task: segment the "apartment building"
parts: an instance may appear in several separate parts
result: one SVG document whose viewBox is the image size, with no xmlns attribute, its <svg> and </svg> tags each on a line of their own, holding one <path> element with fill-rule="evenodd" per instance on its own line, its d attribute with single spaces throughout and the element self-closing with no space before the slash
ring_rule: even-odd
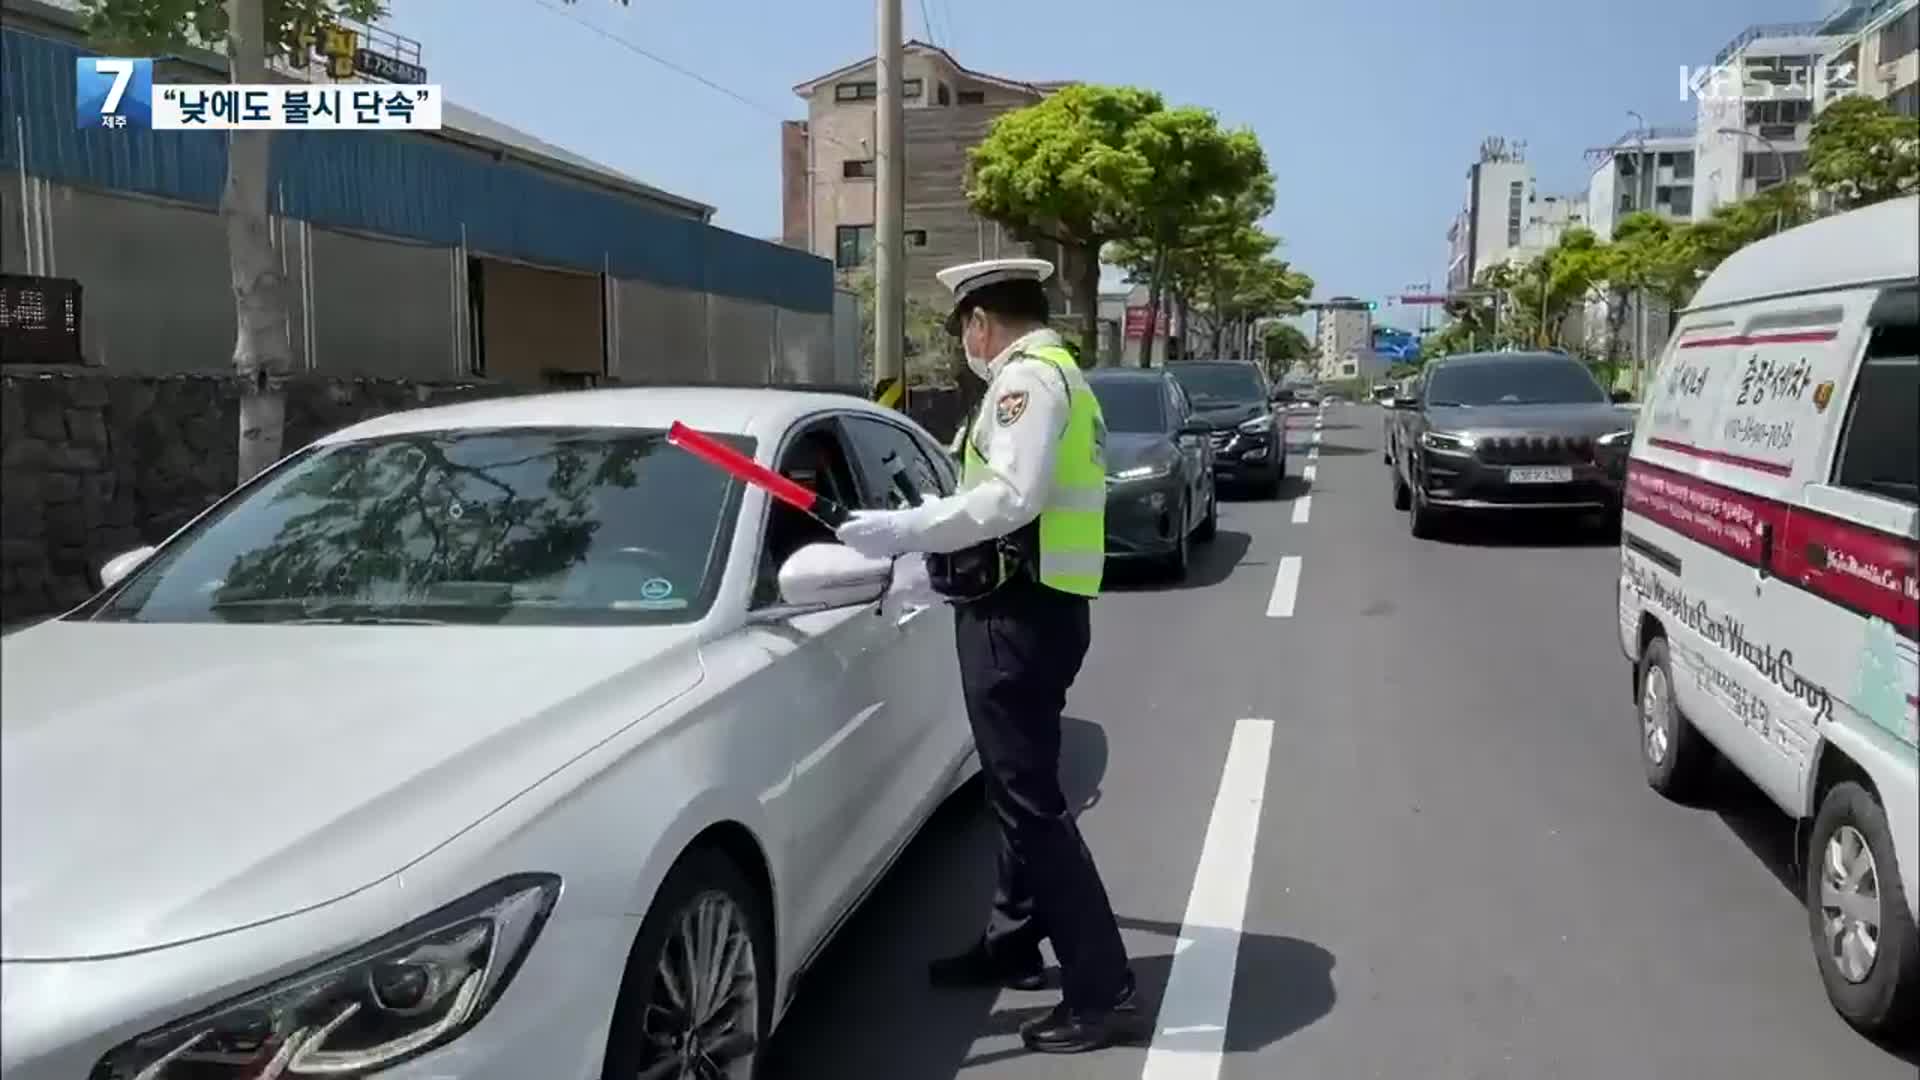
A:
<svg viewBox="0 0 1920 1080">
<path fill-rule="evenodd" d="M 1448 229 L 1449 258 L 1447 280 L 1449 292 L 1467 289 L 1490 266 L 1529 261 L 1555 245 L 1569 228 L 1587 224 L 1588 197 L 1546 194 L 1537 189 L 1531 164 L 1525 160 L 1524 144 L 1491 138 L 1482 143 L 1480 158 L 1468 170 L 1465 203 Z"/>
<path fill-rule="evenodd" d="M 1693 219 L 1705 219 L 1718 206 L 1738 201 L 1805 173 L 1807 141 L 1826 69 L 1824 59 L 1845 43 L 1842 37 L 1828 33 L 1828 21 L 1753 25 L 1734 37 L 1692 81 L 1697 110 Z"/>
<path fill-rule="evenodd" d="M 1587 224 L 1603 242 L 1612 239 L 1617 222 L 1629 214 L 1648 210 L 1668 220 L 1687 221 L 1693 217 L 1696 133 L 1691 125 L 1640 127 L 1619 137 L 1607 146 L 1588 153 L 1599 162 L 1588 184 L 1586 199 Z"/>
<path fill-rule="evenodd" d="M 1317 358 L 1316 378 L 1323 380 L 1345 379 L 1358 376 L 1373 377 L 1382 374 L 1388 365 L 1373 349 L 1372 313 L 1366 301 L 1341 295 L 1314 305 Z"/>
<path fill-rule="evenodd" d="M 1816 111 L 1843 94 L 1855 93 L 1886 101 L 1893 111 L 1908 116 L 1920 116 L 1920 0 L 1854 0 L 1837 4 L 1823 22 L 1822 35 L 1838 39 L 1838 44 L 1826 57 Z"/>
<path fill-rule="evenodd" d="M 1038 101 L 1065 83 L 1021 81 L 964 69 L 947 51 L 918 40 L 904 44 L 902 65 L 905 160 L 904 236 L 908 293 L 937 300 L 946 294 L 933 274 L 942 267 L 969 260 L 1030 255 L 1054 261 L 1058 270 L 1050 286 L 1057 314 L 1072 317 L 1071 286 L 1082 255 L 1047 242 L 1019 242 L 998 225 L 970 212 L 965 192 L 968 151 L 983 140 L 995 118 Z M 868 264 L 873 256 L 876 190 L 876 63 L 871 56 L 796 85 L 793 91 L 807 103 L 807 120 L 781 124 L 783 243 L 832 259 L 843 276 Z"/>
</svg>

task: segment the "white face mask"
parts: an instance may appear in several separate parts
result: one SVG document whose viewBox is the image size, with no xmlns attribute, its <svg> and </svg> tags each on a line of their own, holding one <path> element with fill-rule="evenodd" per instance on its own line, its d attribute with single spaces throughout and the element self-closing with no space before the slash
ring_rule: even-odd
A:
<svg viewBox="0 0 1920 1080">
<path fill-rule="evenodd" d="M 983 382 L 991 382 L 991 358 L 976 355 L 969 346 L 965 345 L 963 335 L 963 349 L 968 367 Z"/>
</svg>

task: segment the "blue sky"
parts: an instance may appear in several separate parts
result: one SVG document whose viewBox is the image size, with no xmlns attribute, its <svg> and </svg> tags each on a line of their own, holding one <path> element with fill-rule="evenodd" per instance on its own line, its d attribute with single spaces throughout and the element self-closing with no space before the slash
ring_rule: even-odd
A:
<svg viewBox="0 0 1920 1080">
<path fill-rule="evenodd" d="M 1069 79 L 1146 85 L 1259 133 L 1278 181 L 1278 204 L 1267 226 L 1285 240 L 1284 256 L 1316 278 L 1319 293 L 1382 297 L 1444 272 L 1446 226 L 1464 198 L 1465 172 L 1485 135 L 1524 140 L 1544 190 L 1584 192 L 1590 166 L 1582 153 L 1631 129 L 1630 108 L 1657 125 L 1692 119 L 1679 91 L 1679 67 L 1702 64 L 1747 24 L 1817 18 L 1827 0 L 1380 0 L 1239 0 L 1185 0 L 902 0 L 908 35 L 932 39 L 973 69 L 1024 79 Z M 600 0 L 391 0 L 390 27 L 422 41 L 424 64 L 451 99 L 650 183 L 716 205 L 718 224 L 755 236 L 774 236 L 780 229 L 777 121 L 804 115 L 791 85 L 873 52 L 872 0 L 634 0 L 631 8 Z M 620 38 L 731 91 L 732 97 L 628 49 Z M 1416 310 L 1381 311 L 1386 321 L 1417 325 Z"/>
</svg>

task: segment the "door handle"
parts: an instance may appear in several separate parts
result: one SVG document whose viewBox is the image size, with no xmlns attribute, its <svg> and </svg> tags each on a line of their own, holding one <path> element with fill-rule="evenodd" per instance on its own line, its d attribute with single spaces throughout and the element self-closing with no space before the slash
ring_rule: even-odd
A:
<svg viewBox="0 0 1920 1080">
<path fill-rule="evenodd" d="M 1771 577 L 1771 561 L 1774 549 L 1772 528 L 1770 523 L 1762 521 L 1757 524 L 1756 529 L 1758 544 L 1758 572 L 1760 579 Z"/>
</svg>

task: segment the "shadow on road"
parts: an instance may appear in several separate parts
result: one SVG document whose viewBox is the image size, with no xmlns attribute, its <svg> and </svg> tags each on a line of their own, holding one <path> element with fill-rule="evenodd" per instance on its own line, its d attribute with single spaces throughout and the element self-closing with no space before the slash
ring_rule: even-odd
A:
<svg viewBox="0 0 1920 1080">
<path fill-rule="evenodd" d="M 1121 929 L 1152 933 L 1164 939 L 1164 950 L 1130 957 L 1140 1001 L 1151 1023 L 1144 1026 L 1148 1033 L 1166 1031 L 1158 1043 L 1165 1050 L 1210 1050 L 1221 1019 L 1210 1000 L 1165 1005 L 1165 991 L 1170 978 L 1176 947 L 1184 935 L 1189 943 L 1180 951 L 1203 969 L 1224 965 L 1228 953 L 1236 955 L 1234 983 L 1224 1042 L 1226 1053 L 1256 1053 L 1317 1022 L 1332 1010 L 1337 995 L 1331 977 L 1335 962 L 1332 953 L 1310 942 L 1280 935 L 1242 934 L 1210 927 L 1181 927 L 1172 923 L 1119 915 Z M 1037 1004 L 991 1012 L 978 1034 L 984 1037 L 1013 1036 L 1022 1022 L 1048 1011 L 1056 997 L 1051 994 L 1030 994 Z M 980 1052 L 962 1061 L 960 1068 L 970 1068 L 1029 1055 L 1022 1046 Z"/>
<path fill-rule="evenodd" d="M 1222 500 L 1235 503 L 1290 502 L 1307 493 L 1311 487 L 1302 476 L 1290 472 L 1282 478 L 1277 493 L 1268 495 L 1253 488 L 1235 485 L 1231 487 L 1223 486 L 1219 489 Z M 1290 451 L 1289 468 L 1295 455 Z M 1298 459 L 1304 462 L 1304 451 Z"/>
<path fill-rule="evenodd" d="M 1597 515 L 1540 511 L 1519 512 L 1457 513 L 1442 518 L 1435 539 L 1448 544 L 1487 547 L 1562 548 L 1616 547 L 1620 541 L 1618 532 L 1606 525 Z"/>
<path fill-rule="evenodd" d="M 1187 576 L 1183 580 L 1173 581 L 1165 570 L 1149 563 L 1126 560 L 1109 560 L 1103 588 L 1117 592 L 1157 591 L 1206 588 L 1225 581 L 1251 546 L 1251 537 L 1246 533 L 1220 528 L 1212 541 L 1193 543 Z"/>
<path fill-rule="evenodd" d="M 763 1080 L 873 1077 L 891 1080 L 950 1079 L 961 1070 L 976 1040 L 1003 1024 L 992 991 L 934 991 L 925 980 L 926 963 L 936 956 L 959 950 L 980 934 L 992 896 L 996 839 L 977 778 L 963 787 L 941 807 L 802 980 L 790 1012 L 768 1045 Z M 1061 779 L 1067 802 L 1083 815 L 1097 806 L 1108 761 L 1107 739 L 1100 725 L 1067 716 L 1062 721 Z M 1012 1017 L 1009 1032 L 1035 1009 Z"/>
<path fill-rule="evenodd" d="M 1351 447 L 1337 444 L 1323 443 L 1318 446 L 1322 458 L 1337 457 L 1344 457 L 1362 455 L 1377 455 L 1380 451 L 1374 447 Z M 1299 447 L 1300 452 L 1311 449 L 1311 445 Z"/>
</svg>

